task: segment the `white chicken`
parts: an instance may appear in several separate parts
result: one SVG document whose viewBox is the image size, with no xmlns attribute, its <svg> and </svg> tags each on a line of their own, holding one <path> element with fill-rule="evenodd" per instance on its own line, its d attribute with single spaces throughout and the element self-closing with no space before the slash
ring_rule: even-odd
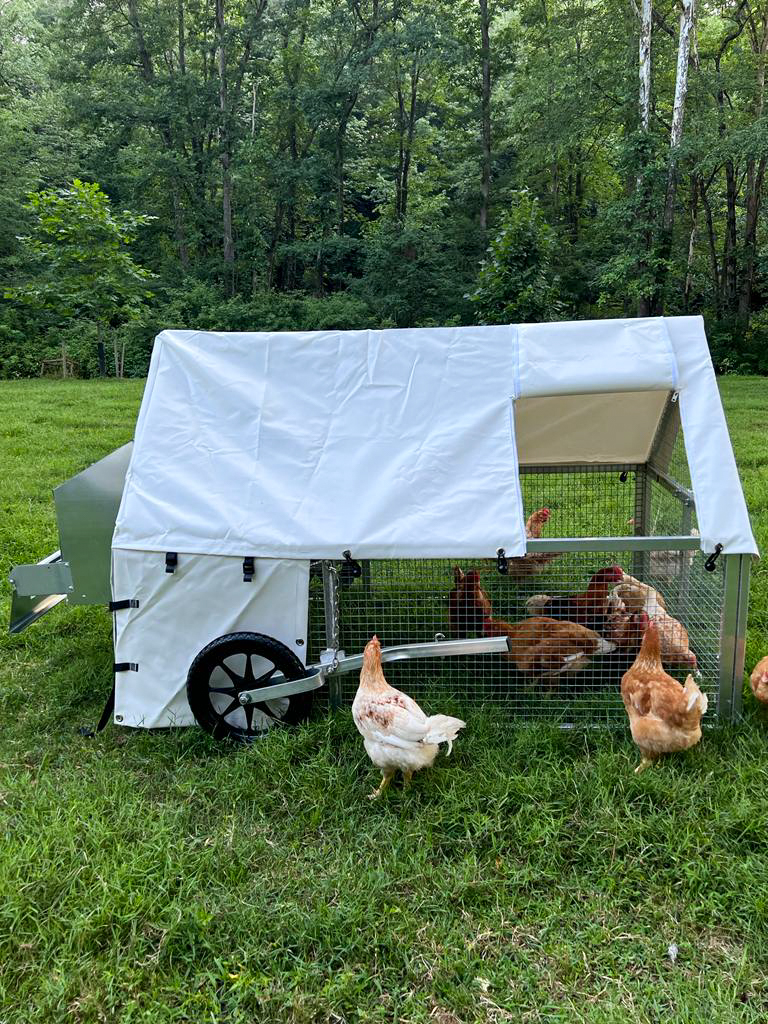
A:
<svg viewBox="0 0 768 1024">
<path fill-rule="evenodd" d="M 378 797 L 389 784 L 397 771 L 401 771 L 406 785 L 410 783 L 413 773 L 433 764 L 442 742 L 448 743 L 448 755 L 451 751 L 453 741 L 466 723 L 456 718 L 444 715 L 427 716 L 412 698 L 389 685 L 382 671 L 380 642 L 375 635 L 365 648 L 359 686 L 352 707 L 354 722 L 364 741 L 365 749 L 374 765 L 380 769 L 383 781 L 370 796 L 371 800 Z"/>
</svg>

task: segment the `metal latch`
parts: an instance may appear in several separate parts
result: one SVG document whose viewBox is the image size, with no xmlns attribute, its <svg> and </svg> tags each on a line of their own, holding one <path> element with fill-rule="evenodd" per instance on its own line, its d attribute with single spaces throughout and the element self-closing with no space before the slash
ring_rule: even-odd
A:
<svg viewBox="0 0 768 1024">
<path fill-rule="evenodd" d="M 706 559 L 704 567 L 707 572 L 714 572 L 716 567 L 716 562 L 723 549 L 723 544 L 717 544 L 713 553 Z"/>
<path fill-rule="evenodd" d="M 506 556 L 504 547 L 497 550 L 497 569 L 500 574 L 507 575 L 508 571 L 508 560 Z"/>
<path fill-rule="evenodd" d="M 347 586 L 362 575 L 362 568 L 358 562 L 352 558 L 350 549 L 343 552 L 344 562 L 339 571 L 339 578 L 342 585 Z"/>
</svg>

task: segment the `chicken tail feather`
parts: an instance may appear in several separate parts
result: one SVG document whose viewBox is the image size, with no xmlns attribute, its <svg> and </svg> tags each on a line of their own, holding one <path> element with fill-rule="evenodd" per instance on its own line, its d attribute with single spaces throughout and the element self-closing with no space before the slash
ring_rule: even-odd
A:
<svg viewBox="0 0 768 1024">
<path fill-rule="evenodd" d="M 686 710 L 690 711 L 698 704 L 702 715 L 707 712 L 708 704 L 708 700 L 706 695 L 701 691 L 691 675 L 689 675 L 684 686 L 684 692 L 687 698 Z"/>
<path fill-rule="evenodd" d="M 445 742 L 449 744 L 447 754 L 450 755 L 452 748 L 452 744 L 458 733 L 467 724 L 463 721 L 446 715 L 439 714 L 430 717 L 427 723 L 428 727 L 422 742 L 426 743 L 439 744 Z"/>
</svg>

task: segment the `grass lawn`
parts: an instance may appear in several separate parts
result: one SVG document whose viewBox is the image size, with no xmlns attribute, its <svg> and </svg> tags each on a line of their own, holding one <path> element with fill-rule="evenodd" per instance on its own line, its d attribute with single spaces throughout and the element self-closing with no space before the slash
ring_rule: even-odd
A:
<svg viewBox="0 0 768 1024">
<path fill-rule="evenodd" d="M 105 609 L 63 607 L 18 637 L 0 635 L 0 1024 L 50 1022 L 228 1022 L 356 1022 L 462 1024 L 481 1022 L 764 1022 L 768 1016 L 768 719 L 747 695 L 743 726 L 709 732 L 699 747 L 634 777 L 637 754 L 627 733 L 510 729 L 505 721 L 473 713 L 449 760 L 373 805 L 364 797 L 376 779 L 348 712 L 319 717 L 295 731 L 278 731 L 249 749 L 221 749 L 198 729 L 151 735 L 111 728 L 94 741 L 79 737 L 76 728 L 97 718 L 110 684 L 110 620 Z M 8 619 L 7 571 L 15 562 L 36 560 L 56 547 L 51 487 L 130 438 L 143 384 L 128 382 L 0 382 L 0 622 Z M 768 380 L 729 377 L 722 391 L 758 539 L 768 548 Z M 749 664 L 768 650 L 768 570 L 756 565 L 750 615 Z"/>
</svg>

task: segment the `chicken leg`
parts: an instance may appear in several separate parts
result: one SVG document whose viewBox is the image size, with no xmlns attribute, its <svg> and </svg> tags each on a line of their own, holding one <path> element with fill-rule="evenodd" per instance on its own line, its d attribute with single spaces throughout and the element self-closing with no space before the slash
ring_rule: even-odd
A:
<svg viewBox="0 0 768 1024">
<path fill-rule="evenodd" d="M 382 771 L 382 780 L 378 788 L 368 795 L 371 800 L 378 798 L 390 783 L 395 774 L 394 770 L 387 772 Z"/>
</svg>

